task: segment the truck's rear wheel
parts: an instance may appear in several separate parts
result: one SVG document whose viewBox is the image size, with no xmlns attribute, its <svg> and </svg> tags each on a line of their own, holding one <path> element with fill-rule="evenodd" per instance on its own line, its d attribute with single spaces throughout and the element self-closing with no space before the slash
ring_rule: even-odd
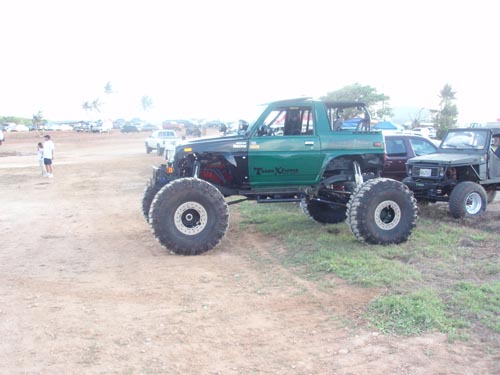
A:
<svg viewBox="0 0 500 375">
<path fill-rule="evenodd" d="M 339 223 L 345 221 L 346 217 L 346 207 L 342 206 L 337 206 L 331 205 L 327 203 L 313 200 L 307 201 L 306 199 L 302 199 L 299 206 L 303 209 L 304 214 L 312 220 L 321 223 L 328 224 L 332 224 Z"/>
<path fill-rule="evenodd" d="M 487 194 L 483 187 L 480 185 L 471 181 L 465 181 L 458 184 L 453 190 L 450 195 L 449 202 L 449 207 L 451 215 L 455 218 L 470 218 L 478 216 L 486 210 L 487 204 Z"/>
<path fill-rule="evenodd" d="M 361 186 L 352 196 L 348 204 L 347 211 L 347 222 L 352 232 L 359 241 L 374 244 L 386 244 L 401 243 L 407 240 L 416 224 L 418 211 L 416 203 L 412 193 L 407 186 L 398 181 L 384 178 L 376 178 L 368 181 Z"/>
<path fill-rule="evenodd" d="M 148 222 L 149 219 L 149 213 L 152 202 L 156 194 L 160 189 L 160 188 L 155 185 L 153 181 L 153 179 L 150 179 L 146 185 L 143 193 L 142 202 L 142 208 L 143 214 Z"/>
<path fill-rule="evenodd" d="M 166 185 L 156 194 L 151 206 L 149 220 L 155 235 L 160 243 L 177 254 L 186 255 L 198 255 L 211 249 L 217 245 L 225 234 L 228 226 L 229 215 L 228 206 L 219 190 L 209 183 L 203 180 L 192 178 L 181 178 Z"/>
</svg>

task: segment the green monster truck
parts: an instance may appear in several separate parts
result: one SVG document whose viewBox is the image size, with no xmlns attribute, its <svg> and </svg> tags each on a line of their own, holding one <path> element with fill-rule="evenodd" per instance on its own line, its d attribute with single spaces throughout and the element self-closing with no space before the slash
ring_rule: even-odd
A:
<svg viewBox="0 0 500 375">
<path fill-rule="evenodd" d="M 160 243 L 177 254 L 196 255 L 207 251 L 217 245 L 225 234 L 229 220 L 228 204 L 238 203 L 244 200 L 254 200 L 261 203 L 298 202 L 306 215 L 318 223 L 337 223 L 346 220 L 353 234 L 361 241 L 374 244 L 400 243 L 406 241 L 417 222 L 417 207 L 411 191 L 403 184 L 397 181 L 378 177 L 384 165 L 384 139 L 380 132 L 371 131 L 369 113 L 365 104 L 358 102 L 326 102 L 305 98 L 271 102 L 254 123 L 235 135 L 193 140 L 177 146 L 175 152 L 166 153 L 166 163 L 154 168 L 154 172 L 144 191 L 142 209 Z M 227 202 L 225 198 L 232 196 L 240 197 Z"/>
</svg>

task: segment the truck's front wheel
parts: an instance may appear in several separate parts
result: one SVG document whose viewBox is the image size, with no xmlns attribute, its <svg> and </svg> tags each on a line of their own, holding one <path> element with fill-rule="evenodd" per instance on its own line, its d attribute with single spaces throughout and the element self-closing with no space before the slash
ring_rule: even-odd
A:
<svg viewBox="0 0 500 375">
<path fill-rule="evenodd" d="M 384 178 L 377 178 L 368 181 L 361 186 L 352 196 L 348 204 L 347 211 L 347 222 L 352 232 L 356 237 L 360 241 L 372 244 L 386 244 L 401 243 L 407 240 L 416 224 L 418 211 L 416 201 L 407 186 L 398 181 Z"/>
<path fill-rule="evenodd" d="M 451 215 L 455 218 L 471 218 L 479 215 L 486 210 L 487 204 L 487 194 L 483 187 L 480 185 L 471 181 L 465 181 L 458 184 L 453 190 L 450 195 L 449 202 L 449 207 Z"/>
<path fill-rule="evenodd" d="M 306 199 L 302 199 L 300 205 L 305 215 L 314 221 L 321 223 L 328 224 L 332 224 L 339 223 L 345 221 L 346 217 L 346 207 L 342 206 L 337 206 L 331 205 L 327 203 L 313 200 L 307 201 Z"/>
<path fill-rule="evenodd" d="M 156 194 L 160 189 L 160 188 L 155 185 L 153 179 L 150 179 L 145 187 L 143 194 L 142 201 L 142 208 L 143 214 L 148 222 L 149 219 L 149 213 L 151 205 Z"/>
<path fill-rule="evenodd" d="M 209 183 L 203 180 L 192 178 L 181 178 L 166 185 L 156 194 L 151 206 L 149 220 L 155 235 L 161 244 L 178 254 L 185 255 L 198 255 L 211 249 L 217 245 L 225 234 L 228 226 L 229 215 L 228 206 L 219 190 Z"/>
</svg>

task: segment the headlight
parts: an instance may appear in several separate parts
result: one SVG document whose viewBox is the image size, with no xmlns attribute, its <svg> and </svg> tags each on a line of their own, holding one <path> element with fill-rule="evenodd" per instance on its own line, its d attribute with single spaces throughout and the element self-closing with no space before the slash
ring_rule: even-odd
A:
<svg viewBox="0 0 500 375">
<path fill-rule="evenodd" d="M 408 166 L 407 168 L 407 172 L 408 176 L 412 176 L 412 171 L 413 173 L 412 168 L 412 166 Z"/>
</svg>

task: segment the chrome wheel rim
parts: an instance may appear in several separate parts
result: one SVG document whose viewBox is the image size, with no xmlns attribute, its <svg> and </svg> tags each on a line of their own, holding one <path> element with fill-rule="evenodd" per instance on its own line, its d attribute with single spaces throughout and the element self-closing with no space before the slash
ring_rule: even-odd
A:
<svg viewBox="0 0 500 375">
<path fill-rule="evenodd" d="M 481 209 L 482 205 L 482 200 L 480 194 L 476 192 L 472 192 L 466 197 L 465 202 L 465 208 L 468 214 L 473 215 L 477 214 Z"/>
<path fill-rule="evenodd" d="M 376 207 L 374 214 L 374 219 L 378 227 L 384 230 L 391 230 L 395 228 L 401 220 L 401 210 L 399 206 L 396 202 L 389 200 L 382 202 Z"/>
<path fill-rule="evenodd" d="M 204 230 L 207 224 L 207 220 L 208 216 L 206 211 L 204 207 L 199 203 L 190 201 L 182 204 L 176 209 L 174 216 L 174 224 L 177 230 L 182 233 L 186 235 L 194 235 L 198 234 Z"/>
</svg>

